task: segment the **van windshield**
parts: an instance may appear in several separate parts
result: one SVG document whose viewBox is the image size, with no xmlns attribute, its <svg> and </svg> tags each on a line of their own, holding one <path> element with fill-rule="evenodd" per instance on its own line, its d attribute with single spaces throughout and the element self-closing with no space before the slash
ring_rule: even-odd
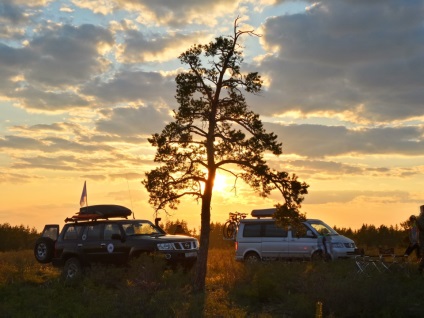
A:
<svg viewBox="0 0 424 318">
<path fill-rule="evenodd" d="M 309 223 L 313 229 L 314 228 L 320 235 L 339 235 L 335 230 L 328 225 L 321 221 L 308 220 L 307 223 Z"/>
</svg>

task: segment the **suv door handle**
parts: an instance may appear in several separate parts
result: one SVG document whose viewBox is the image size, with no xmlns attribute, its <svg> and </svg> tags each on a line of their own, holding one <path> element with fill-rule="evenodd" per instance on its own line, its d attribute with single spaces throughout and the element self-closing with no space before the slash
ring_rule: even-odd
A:
<svg viewBox="0 0 424 318">
<path fill-rule="evenodd" d="M 82 247 L 84 245 L 80 243 L 76 245 L 78 246 L 76 247 Z"/>
<path fill-rule="evenodd" d="M 105 247 L 106 245 L 106 243 L 101 243 L 100 245 L 101 247 Z"/>
</svg>

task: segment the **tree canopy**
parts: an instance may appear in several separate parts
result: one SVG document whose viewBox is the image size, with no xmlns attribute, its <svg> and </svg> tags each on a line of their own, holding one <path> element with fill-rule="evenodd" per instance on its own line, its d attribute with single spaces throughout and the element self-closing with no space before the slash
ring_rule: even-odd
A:
<svg viewBox="0 0 424 318">
<path fill-rule="evenodd" d="M 146 178 L 143 182 L 150 195 L 150 203 L 158 209 L 176 209 L 182 197 L 189 196 L 201 201 L 201 225 L 199 257 L 196 268 L 195 287 L 200 290 L 204 288 L 210 227 L 210 211 L 214 181 L 218 169 L 235 177 L 235 186 L 239 178 L 243 180 L 262 196 L 267 196 L 274 190 L 278 190 L 282 195 L 284 200 L 279 209 L 282 221 L 287 214 L 299 215 L 299 209 L 309 186 L 299 181 L 296 175 L 274 170 L 269 166 L 264 158 L 265 153 L 271 153 L 277 156 L 282 154 L 282 144 L 274 133 L 265 130 L 258 114 L 249 110 L 243 92 L 258 94 L 262 86 L 262 80 L 258 72 L 242 73 L 241 68 L 243 60 L 242 48 L 239 42 L 242 35 L 257 36 L 253 31 L 240 31 L 237 19 L 234 24 L 234 32 L 232 36 L 221 36 L 206 45 L 195 45 L 179 56 L 180 61 L 189 68 L 176 76 L 176 99 L 179 105 L 178 109 L 174 111 L 174 121 L 166 125 L 162 132 L 153 135 L 148 141 L 157 149 L 154 161 L 161 164 L 155 169 L 146 173 Z"/>
</svg>

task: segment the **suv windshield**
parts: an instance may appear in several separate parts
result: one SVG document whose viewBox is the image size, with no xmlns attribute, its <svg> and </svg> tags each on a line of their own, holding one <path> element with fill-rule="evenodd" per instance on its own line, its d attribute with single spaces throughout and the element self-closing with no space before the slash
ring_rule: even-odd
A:
<svg viewBox="0 0 424 318">
<path fill-rule="evenodd" d="M 314 221 L 310 220 L 306 222 L 311 225 L 312 229 L 313 228 L 321 235 L 339 235 L 336 231 L 322 221 Z"/>
<path fill-rule="evenodd" d="M 164 234 L 160 230 L 151 223 L 147 221 L 131 221 L 133 222 L 123 223 L 122 222 L 122 226 L 127 236 L 136 235 L 149 235 Z"/>
</svg>

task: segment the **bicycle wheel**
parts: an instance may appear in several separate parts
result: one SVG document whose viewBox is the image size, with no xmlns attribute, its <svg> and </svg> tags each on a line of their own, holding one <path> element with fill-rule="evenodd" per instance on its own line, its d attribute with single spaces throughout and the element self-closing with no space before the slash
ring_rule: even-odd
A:
<svg viewBox="0 0 424 318">
<path fill-rule="evenodd" d="M 223 231 L 224 238 L 228 239 L 232 239 L 236 236 L 235 235 L 237 228 L 236 223 L 233 221 L 228 221 L 224 224 Z"/>
</svg>

